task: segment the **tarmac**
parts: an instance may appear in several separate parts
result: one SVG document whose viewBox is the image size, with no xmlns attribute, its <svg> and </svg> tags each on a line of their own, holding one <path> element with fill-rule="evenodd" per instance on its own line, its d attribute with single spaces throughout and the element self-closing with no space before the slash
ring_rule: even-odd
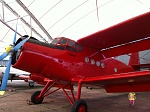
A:
<svg viewBox="0 0 150 112">
<path fill-rule="evenodd" d="M 43 103 L 38 105 L 32 104 L 31 102 L 29 103 L 32 94 L 36 91 L 40 91 L 44 87 L 42 86 L 37 84 L 36 83 L 34 88 L 32 88 L 28 87 L 28 83 L 22 82 L 24 81 L 15 81 L 11 82 L 9 81 L 7 88 L 6 94 L 2 96 L 0 96 L 0 112 L 71 112 L 71 106 L 65 95 L 63 94 L 62 90 L 57 91 L 57 92 L 46 97 L 44 99 Z M 108 93 L 103 89 L 93 89 L 91 90 L 84 87 L 82 89 L 82 94 L 81 98 L 85 100 L 87 102 L 88 106 L 88 112 L 150 112 L 150 92 L 139 92 L 135 94 L 137 98 L 135 102 L 135 104 L 132 108 L 129 104 L 128 97 L 128 93 Z M 77 89 L 75 86 L 75 93 Z"/>
</svg>

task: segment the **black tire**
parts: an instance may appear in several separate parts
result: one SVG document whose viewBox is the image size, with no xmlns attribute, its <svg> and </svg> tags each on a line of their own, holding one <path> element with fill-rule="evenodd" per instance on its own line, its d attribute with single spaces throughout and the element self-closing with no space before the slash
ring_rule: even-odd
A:
<svg viewBox="0 0 150 112">
<path fill-rule="evenodd" d="M 43 101 L 44 97 L 40 98 L 37 97 L 40 95 L 41 91 L 37 91 L 33 93 L 31 97 L 31 99 L 32 103 L 37 104 L 41 104 Z"/>
<path fill-rule="evenodd" d="M 88 109 L 87 104 L 84 100 L 80 99 L 81 100 L 77 100 L 72 107 L 72 112 L 80 112 L 81 107 L 84 111 L 85 112 L 87 112 Z M 82 110 L 82 112 L 83 112 L 83 111 Z"/>
<path fill-rule="evenodd" d="M 32 87 L 30 88 L 34 87 L 34 83 L 29 83 L 29 87 Z"/>
</svg>

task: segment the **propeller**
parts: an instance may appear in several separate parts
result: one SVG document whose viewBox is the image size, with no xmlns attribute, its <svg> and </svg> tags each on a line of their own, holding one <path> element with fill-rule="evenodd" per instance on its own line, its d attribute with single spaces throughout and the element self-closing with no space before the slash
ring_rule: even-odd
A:
<svg viewBox="0 0 150 112">
<path fill-rule="evenodd" d="M 28 37 L 26 38 L 16 45 L 15 44 L 16 40 L 17 26 L 18 22 L 17 21 L 16 27 L 16 31 L 15 32 L 13 41 L 13 45 L 8 45 L 10 46 L 6 47 L 5 51 L 6 50 L 1 56 L 0 54 L 0 60 L 2 60 L 8 56 L 9 55 L 10 56 L 9 59 L 5 72 L 3 76 L 2 82 L 0 90 L 0 95 L 4 95 L 6 88 L 8 80 L 10 70 L 12 59 L 13 53 L 18 50 L 20 49 L 20 47 L 31 37 Z"/>
</svg>

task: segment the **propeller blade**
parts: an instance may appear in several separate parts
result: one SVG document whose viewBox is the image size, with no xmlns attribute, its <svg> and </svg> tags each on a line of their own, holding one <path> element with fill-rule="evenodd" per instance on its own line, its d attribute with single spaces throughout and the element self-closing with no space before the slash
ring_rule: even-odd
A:
<svg viewBox="0 0 150 112">
<path fill-rule="evenodd" d="M 29 38 L 26 38 L 16 45 L 14 48 L 15 51 L 19 50 L 19 48 L 31 37 L 27 37 Z"/>
<path fill-rule="evenodd" d="M 3 53 L 0 57 L 0 61 L 4 59 L 4 58 L 8 56 L 10 49 L 11 51 L 11 46 L 9 46 L 6 48 L 6 52 Z M 16 40 L 17 28 L 18 23 L 18 19 L 17 18 L 16 29 L 14 36 L 13 44 L 15 44 Z"/>
<path fill-rule="evenodd" d="M 18 19 L 17 18 L 16 28 L 14 36 L 13 44 L 15 44 L 16 40 L 17 28 L 18 23 Z"/>
<path fill-rule="evenodd" d="M 0 57 L 0 61 L 4 59 L 6 56 L 7 58 L 8 53 L 6 52 L 4 52 Z"/>
<path fill-rule="evenodd" d="M 8 80 L 10 69 L 12 60 L 12 56 L 10 56 L 9 59 L 5 72 L 3 76 L 1 88 L 0 93 L 0 95 L 3 95 L 5 92 Z"/>
</svg>

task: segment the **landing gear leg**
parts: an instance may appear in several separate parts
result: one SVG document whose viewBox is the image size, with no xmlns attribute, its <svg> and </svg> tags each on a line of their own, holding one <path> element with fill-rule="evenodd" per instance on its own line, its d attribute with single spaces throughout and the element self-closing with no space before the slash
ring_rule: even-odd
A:
<svg viewBox="0 0 150 112">
<path fill-rule="evenodd" d="M 78 83 L 78 87 L 77 98 L 76 96 L 77 101 L 73 104 L 72 108 L 72 112 L 87 112 L 88 109 L 87 104 L 84 100 L 80 99 L 81 95 L 81 91 L 82 83 L 80 82 Z"/>
<path fill-rule="evenodd" d="M 47 83 L 41 92 L 39 91 L 38 91 L 32 94 L 34 95 L 31 96 L 31 100 L 34 104 L 38 104 L 42 103 L 43 100 L 45 96 L 47 96 L 61 89 L 62 89 L 64 93 L 68 99 L 70 103 L 72 106 L 72 112 L 87 112 L 88 108 L 87 104 L 84 100 L 80 99 L 81 95 L 81 92 L 82 82 L 78 82 L 78 89 L 76 99 L 73 92 L 74 88 L 73 90 L 73 86 L 70 82 L 62 83 L 58 80 L 56 81 L 48 81 Z M 50 91 L 49 90 L 53 87 L 59 87 L 55 89 L 54 89 Z M 68 94 L 68 90 L 67 92 L 66 89 L 69 90 L 70 90 L 71 94 Z"/>
<path fill-rule="evenodd" d="M 47 83 L 41 92 L 39 91 L 38 91 L 34 93 L 33 94 L 31 97 L 31 99 L 32 103 L 37 104 L 43 103 L 42 102 L 44 98 L 45 97 L 61 89 L 62 89 L 64 93 L 68 99 L 71 104 L 73 105 L 74 101 L 75 103 L 75 98 L 73 92 L 73 87 L 71 83 L 70 82 L 66 82 L 66 84 L 62 84 L 58 81 L 48 81 Z M 67 89 L 71 91 L 71 93 L 72 99 L 70 96 L 65 89 Z M 59 87 L 57 88 L 56 88 L 50 91 L 50 89 L 53 87 Z"/>
</svg>

